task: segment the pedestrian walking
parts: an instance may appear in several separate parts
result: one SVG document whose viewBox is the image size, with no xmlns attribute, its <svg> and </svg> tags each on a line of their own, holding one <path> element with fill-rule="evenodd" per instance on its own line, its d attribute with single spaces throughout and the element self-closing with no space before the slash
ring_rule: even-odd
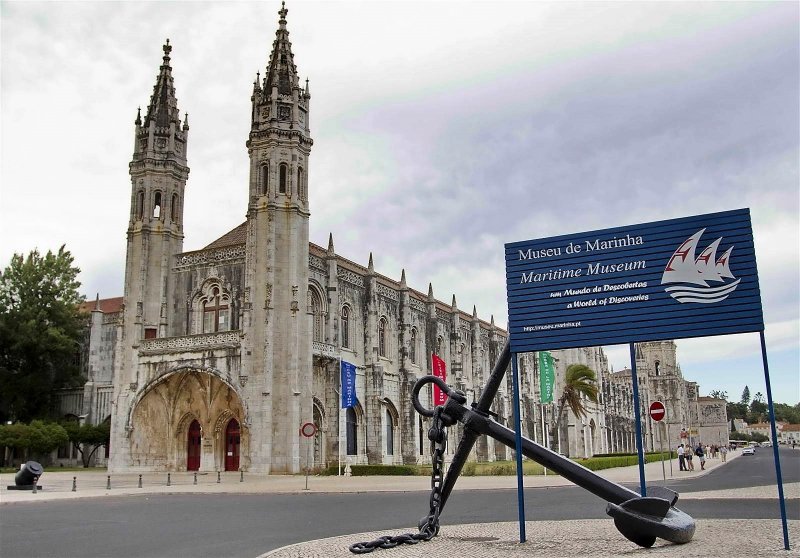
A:
<svg viewBox="0 0 800 558">
<path fill-rule="evenodd" d="M 720 447 L 720 451 L 721 457 L 722 462 L 726 462 L 726 456 L 728 451 L 727 446 L 724 445 Z"/>
<path fill-rule="evenodd" d="M 705 457 L 705 452 L 704 448 L 702 444 L 698 443 L 698 444 L 695 450 L 695 455 L 697 455 L 699 459 L 701 468 L 701 470 L 704 470 L 706 458 Z"/>
<path fill-rule="evenodd" d="M 677 449 L 678 460 L 679 466 L 679 471 L 685 471 L 687 470 L 685 458 L 685 452 L 684 445 L 680 444 Z"/>
<path fill-rule="evenodd" d="M 694 471 L 692 447 L 688 443 L 685 449 L 684 455 L 686 462 L 686 466 L 688 471 Z"/>
</svg>

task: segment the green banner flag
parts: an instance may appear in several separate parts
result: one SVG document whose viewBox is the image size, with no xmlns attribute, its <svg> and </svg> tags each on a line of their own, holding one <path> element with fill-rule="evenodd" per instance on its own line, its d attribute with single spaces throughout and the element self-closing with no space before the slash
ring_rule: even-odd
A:
<svg viewBox="0 0 800 558">
<path fill-rule="evenodd" d="M 553 393 L 555 381 L 554 360 L 550 353 L 546 351 L 538 352 L 540 379 L 540 395 L 541 403 L 551 403 L 553 400 Z"/>
</svg>

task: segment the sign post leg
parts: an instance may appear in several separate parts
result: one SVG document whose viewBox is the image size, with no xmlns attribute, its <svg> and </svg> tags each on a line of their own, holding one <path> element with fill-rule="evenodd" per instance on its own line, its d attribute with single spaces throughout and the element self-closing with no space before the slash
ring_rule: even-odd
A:
<svg viewBox="0 0 800 558">
<path fill-rule="evenodd" d="M 629 343 L 630 353 L 634 403 L 636 445 L 637 449 L 639 465 L 640 487 L 640 493 L 642 497 L 646 497 L 646 487 L 644 465 L 644 454 L 642 444 L 641 419 L 641 412 L 636 364 L 635 343 Z"/>
<path fill-rule="evenodd" d="M 785 550 L 790 550 L 786 510 L 785 503 L 779 454 L 779 448 L 771 388 L 764 332 L 762 329 L 760 332 L 760 338 L 762 353 L 762 357 L 765 379 L 772 438 L 772 445 L 774 456 L 777 483 L 782 525 L 784 545 Z"/>
<path fill-rule="evenodd" d="M 512 365 L 513 394 L 514 398 L 513 406 L 515 421 L 515 447 L 517 471 L 518 505 L 520 539 L 520 543 L 526 543 L 524 492 L 521 432 L 520 399 L 517 354 L 513 353 L 511 361 Z"/>
</svg>

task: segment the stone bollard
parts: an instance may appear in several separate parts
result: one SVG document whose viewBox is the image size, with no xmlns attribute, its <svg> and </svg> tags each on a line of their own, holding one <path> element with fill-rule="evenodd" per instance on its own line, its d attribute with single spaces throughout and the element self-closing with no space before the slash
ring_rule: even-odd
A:
<svg viewBox="0 0 800 558">
<path fill-rule="evenodd" d="M 39 477 L 34 475 L 33 480 L 32 492 L 35 494 L 37 493 L 37 486 Z"/>
<path fill-rule="evenodd" d="M 240 469 L 240 482 L 244 482 L 244 480 L 243 469 Z"/>
<path fill-rule="evenodd" d="M 111 477 L 109 474 L 107 477 L 107 485 L 106 489 L 110 490 L 111 488 Z"/>
<path fill-rule="evenodd" d="M 171 486 L 171 475 L 168 471 L 167 480 L 167 486 Z"/>
<path fill-rule="evenodd" d="M 195 471 L 193 478 L 193 484 L 196 485 L 197 485 L 197 474 Z"/>
<path fill-rule="evenodd" d="M 220 471 L 217 471 L 217 481 L 215 482 L 220 483 L 221 481 Z"/>
<path fill-rule="evenodd" d="M 138 479 L 138 488 L 142 488 L 143 487 L 142 482 L 142 474 L 139 474 Z"/>
<path fill-rule="evenodd" d="M 72 492 L 76 492 L 76 476 L 73 476 L 72 491 Z"/>
<path fill-rule="evenodd" d="M 352 470 L 350 465 L 348 463 L 345 467 L 344 474 L 345 477 L 349 477 L 352 476 Z"/>
</svg>

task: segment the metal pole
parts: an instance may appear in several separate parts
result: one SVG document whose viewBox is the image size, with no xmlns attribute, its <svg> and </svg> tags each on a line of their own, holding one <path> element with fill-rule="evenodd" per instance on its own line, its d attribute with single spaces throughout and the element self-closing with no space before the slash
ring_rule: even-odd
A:
<svg viewBox="0 0 800 558">
<path fill-rule="evenodd" d="M 641 419 L 641 415 L 639 394 L 638 381 L 636 367 L 635 344 L 630 342 L 629 347 L 630 351 L 634 404 L 636 444 L 639 464 L 640 488 L 640 493 L 642 497 L 646 497 L 646 487 L 644 465 L 644 456 L 642 444 Z"/>
<path fill-rule="evenodd" d="M 777 485 L 778 489 L 783 535 L 784 545 L 785 550 L 790 550 L 786 510 L 785 503 L 779 454 L 779 448 L 771 388 L 764 331 L 760 330 L 760 337 L 763 365 L 765 376 L 765 380 L 772 437 L 774 443 L 772 444 L 775 464 Z"/>
<path fill-rule="evenodd" d="M 543 446 L 549 448 L 550 446 L 549 439 L 549 435 L 546 431 L 545 416 L 544 418 L 545 410 L 545 405 L 540 403 L 540 414 L 542 429 Z M 543 466 L 543 473 L 545 477 L 547 474 L 547 468 Z"/>
<path fill-rule="evenodd" d="M 308 482 L 310 466 L 311 452 L 311 438 L 307 438 L 307 456 L 306 471 L 305 486 L 305 490 L 308 490 Z"/>
<path fill-rule="evenodd" d="M 512 363 L 513 404 L 515 429 L 515 445 L 517 472 L 518 507 L 520 543 L 526 542 L 525 521 L 524 492 L 521 431 L 520 402 L 520 397 L 518 371 L 518 359 L 517 354 L 513 354 Z"/>
<path fill-rule="evenodd" d="M 673 464 L 671 454 L 672 442 L 669 431 L 669 424 L 665 422 L 666 432 L 666 436 L 668 443 L 668 448 L 670 452 L 670 457 L 669 461 L 670 465 L 670 477 L 672 478 L 674 474 L 673 471 Z"/>
<path fill-rule="evenodd" d="M 658 428 L 658 434 L 659 442 L 661 457 L 662 470 L 663 478 L 664 482 L 666 482 L 666 475 L 664 461 L 664 454 L 663 439 L 662 435 L 661 428 Z"/>
</svg>

